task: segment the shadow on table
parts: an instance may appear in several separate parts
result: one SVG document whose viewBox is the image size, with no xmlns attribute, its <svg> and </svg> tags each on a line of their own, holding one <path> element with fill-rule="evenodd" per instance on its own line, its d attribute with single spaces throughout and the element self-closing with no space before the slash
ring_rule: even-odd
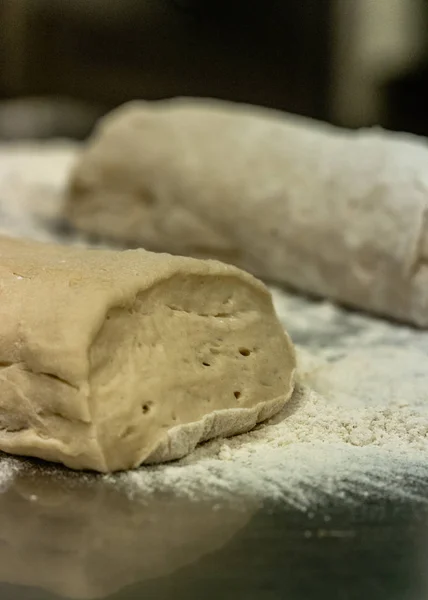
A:
<svg viewBox="0 0 428 600">
<path fill-rule="evenodd" d="M 254 502 L 236 505 L 190 500 L 178 497 L 133 495 L 110 480 L 93 475 L 82 475 L 34 461 L 25 461 L 7 490 L 0 494 L 0 582 L 0 600 L 35 600 L 109 598 L 116 600 L 192 599 L 217 600 L 324 600 L 403 600 L 425 600 L 428 596 L 428 508 L 414 501 L 398 503 L 381 497 L 369 499 L 362 505 L 329 504 L 305 513 L 275 504 L 263 507 Z"/>
</svg>

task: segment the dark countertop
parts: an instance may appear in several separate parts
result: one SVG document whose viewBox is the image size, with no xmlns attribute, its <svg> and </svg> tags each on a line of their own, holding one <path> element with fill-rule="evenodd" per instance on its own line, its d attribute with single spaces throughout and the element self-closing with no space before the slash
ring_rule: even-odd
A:
<svg viewBox="0 0 428 600">
<path fill-rule="evenodd" d="M 11 486 L 0 495 L 0 600 L 53 600 L 59 598 L 108 598 L 120 600 L 183 598 L 266 600 L 289 599 L 424 600 L 428 597 L 428 507 L 423 500 L 390 501 L 386 495 L 367 498 L 363 505 L 342 500 L 304 512 L 278 504 L 260 506 L 253 502 L 224 505 L 210 501 L 193 501 L 170 497 L 132 498 L 114 486 L 106 486 L 102 478 L 79 475 L 25 461 L 26 466 L 15 475 Z M 428 496 L 428 485 L 421 482 L 421 498 Z"/>
</svg>

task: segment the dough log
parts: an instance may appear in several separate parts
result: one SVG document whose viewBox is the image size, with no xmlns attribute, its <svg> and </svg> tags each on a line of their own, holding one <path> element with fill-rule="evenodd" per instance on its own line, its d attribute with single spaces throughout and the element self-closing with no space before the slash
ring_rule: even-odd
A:
<svg viewBox="0 0 428 600">
<path fill-rule="evenodd" d="M 260 282 L 242 271 L 215 261 L 204 261 L 134 250 L 121 252 L 64 247 L 4 238 L 0 239 L 0 450 L 60 462 L 72 468 L 107 472 L 135 467 L 143 463 L 177 459 L 190 452 L 200 441 L 247 431 L 279 410 L 291 394 L 294 380 L 295 359 L 292 345 L 276 317 L 268 291 Z"/>
<path fill-rule="evenodd" d="M 422 326 L 428 327 L 428 144 L 422 138 L 372 129 L 352 132 L 264 109 L 217 101 L 173 100 L 149 103 L 137 102 L 118 109 L 103 121 L 85 149 L 71 178 L 66 209 L 69 219 L 81 230 L 115 239 L 122 243 L 198 257 L 216 257 L 239 266 L 266 280 L 280 282 L 306 292 Z"/>
</svg>

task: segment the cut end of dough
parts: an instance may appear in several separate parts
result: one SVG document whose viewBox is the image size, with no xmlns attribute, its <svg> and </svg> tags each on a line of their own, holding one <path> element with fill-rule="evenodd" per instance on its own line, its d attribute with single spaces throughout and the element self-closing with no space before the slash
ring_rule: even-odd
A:
<svg viewBox="0 0 428 600">
<path fill-rule="evenodd" d="M 2 287 L 6 290 L 3 312 L 8 314 L 8 323 L 2 325 L 0 396 L 0 450 L 60 462 L 72 468 L 110 472 L 180 458 L 193 450 L 198 443 L 216 437 L 242 433 L 276 413 L 290 396 L 294 385 L 295 358 L 293 347 L 275 315 L 270 295 L 261 283 L 238 269 L 215 262 L 152 254 L 141 250 L 121 252 L 76 249 L 4 239 L 0 239 Z M 21 272 L 22 280 L 12 275 Z"/>
</svg>

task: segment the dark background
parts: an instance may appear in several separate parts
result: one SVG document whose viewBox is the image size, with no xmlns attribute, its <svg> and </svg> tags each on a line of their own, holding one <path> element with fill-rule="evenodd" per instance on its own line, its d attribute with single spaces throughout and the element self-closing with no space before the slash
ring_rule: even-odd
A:
<svg viewBox="0 0 428 600">
<path fill-rule="evenodd" d="M 269 106 L 352 127 L 380 124 L 392 128 L 428 135 L 428 2 L 424 0 L 72 0 L 0 0 L 0 136 L 6 138 L 63 135 L 85 138 L 97 116 L 132 98 L 155 99 L 179 95 L 209 96 Z"/>
</svg>

